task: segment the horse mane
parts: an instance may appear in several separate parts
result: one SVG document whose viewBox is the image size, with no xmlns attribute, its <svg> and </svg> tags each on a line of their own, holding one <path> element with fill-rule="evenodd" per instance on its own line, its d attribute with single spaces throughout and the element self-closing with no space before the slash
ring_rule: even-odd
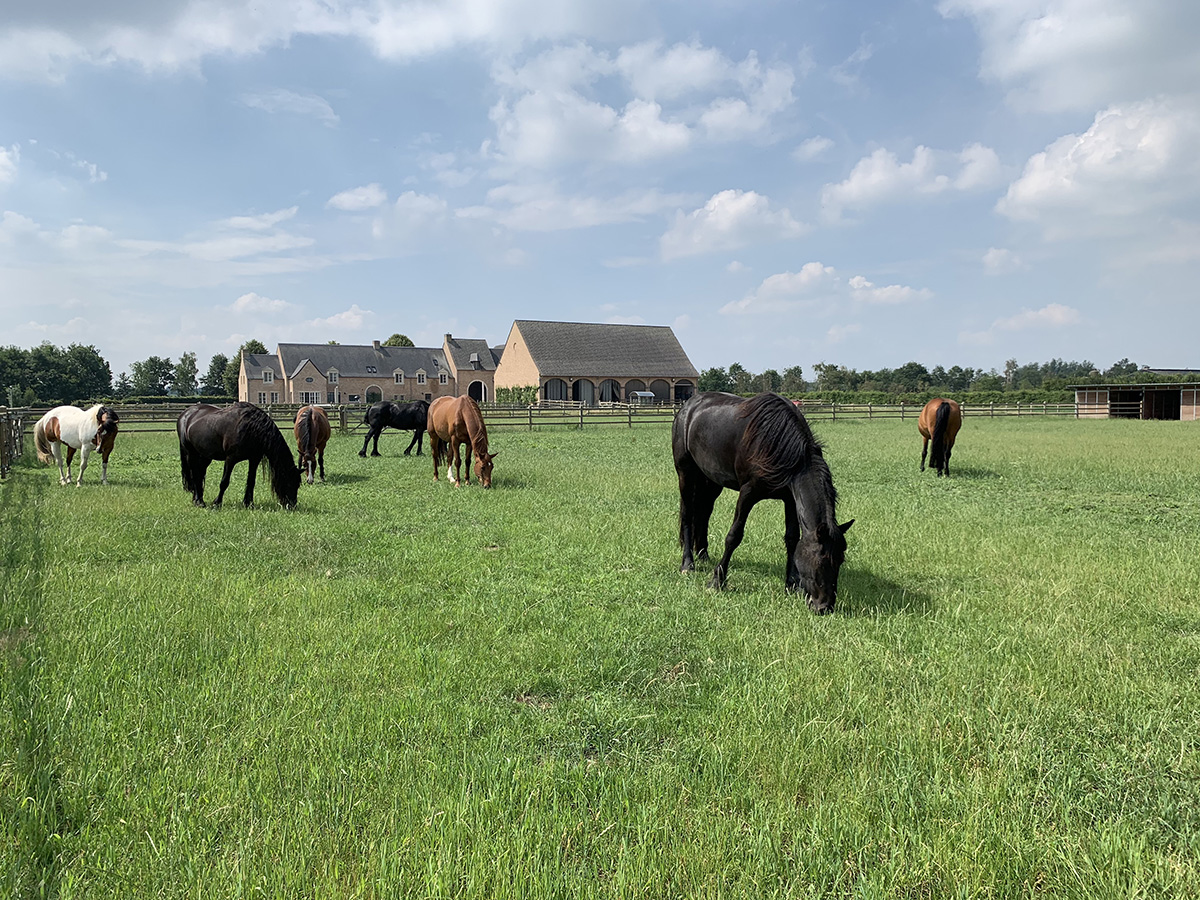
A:
<svg viewBox="0 0 1200 900">
<path fill-rule="evenodd" d="M 824 486 L 827 507 L 831 517 L 836 503 L 836 493 L 828 467 L 823 455 L 823 445 L 813 434 L 807 421 L 793 403 L 775 393 L 763 393 L 743 402 L 739 416 L 748 420 L 743 440 L 744 458 L 758 477 L 772 489 L 780 489 L 799 471 L 808 470 L 819 476 L 818 483 Z"/>
<path fill-rule="evenodd" d="M 945 442 L 947 429 L 952 409 L 950 403 L 943 400 L 936 409 L 934 426 L 931 438 L 931 465 L 940 472 L 945 460 Z"/>
<path fill-rule="evenodd" d="M 261 446 L 264 452 L 262 466 L 270 475 L 272 489 L 279 501 L 284 502 L 284 476 L 291 482 L 293 478 L 298 489 L 300 474 L 289 446 L 278 428 L 267 413 L 254 405 L 239 401 L 235 406 L 240 412 L 236 428 L 236 443 L 253 442 Z"/>
<path fill-rule="evenodd" d="M 477 404 L 468 397 L 464 396 L 459 402 L 460 412 L 470 440 L 473 453 L 477 456 L 488 453 L 488 441 L 486 427 Z"/>
</svg>

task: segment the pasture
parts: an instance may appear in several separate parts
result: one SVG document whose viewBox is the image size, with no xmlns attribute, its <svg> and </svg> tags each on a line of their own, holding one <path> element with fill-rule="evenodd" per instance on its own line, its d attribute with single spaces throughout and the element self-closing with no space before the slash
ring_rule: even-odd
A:
<svg viewBox="0 0 1200 900">
<path fill-rule="evenodd" d="M 723 594 L 706 588 L 712 563 L 681 576 L 669 427 L 493 432 L 494 490 L 434 484 L 429 456 L 402 456 L 409 434 L 385 433 L 380 458 L 358 458 L 361 436 L 335 434 L 326 451 L 327 485 L 302 486 L 296 511 L 282 511 L 260 478 L 255 509 L 241 509 L 242 464 L 222 510 L 192 508 L 173 435 L 120 434 L 105 486 L 65 487 L 28 452 L 0 488 L 4 562 L 0 622 L 0 802 L 4 814 L 3 891 L 17 897 L 1192 897 L 1200 880 L 1200 426 L 1191 423 L 967 418 L 955 447 L 951 479 L 920 472 L 916 422 L 814 422 L 840 495 L 838 519 L 855 518 L 834 615 L 817 617 L 783 587 L 783 506 L 765 501 L 754 510 Z M 734 505 L 727 491 L 712 517 L 712 541 L 719 549 Z"/>
</svg>

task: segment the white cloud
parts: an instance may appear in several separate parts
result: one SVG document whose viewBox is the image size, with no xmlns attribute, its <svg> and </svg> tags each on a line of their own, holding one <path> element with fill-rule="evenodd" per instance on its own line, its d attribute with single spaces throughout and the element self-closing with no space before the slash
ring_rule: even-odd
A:
<svg viewBox="0 0 1200 900">
<path fill-rule="evenodd" d="M 436 233 L 450 221 L 450 214 L 447 202 L 439 196 L 406 191 L 373 222 L 373 233 L 376 238 L 387 238 L 405 240 L 424 238 Z"/>
<path fill-rule="evenodd" d="M 834 146 L 834 142 L 828 138 L 818 135 L 804 141 L 793 151 L 792 158 L 799 162 L 807 162 L 818 158 Z"/>
<path fill-rule="evenodd" d="M 604 197 L 560 194 L 555 184 L 509 184 L 492 189 L 487 196 L 487 206 L 459 210 L 457 214 L 464 218 L 481 218 L 493 220 L 515 231 L 552 231 L 585 228 L 638 221 L 676 208 L 688 199 L 683 195 L 661 193 L 653 190 L 628 192 L 612 197 Z"/>
<path fill-rule="evenodd" d="M 344 211 L 360 211 L 376 208 L 387 202 L 387 194 L 378 183 L 372 183 L 367 185 L 343 191 L 335 195 L 327 202 L 326 206 Z"/>
<path fill-rule="evenodd" d="M 286 301 L 265 297 L 253 292 L 249 292 L 238 297 L 228 309 L 237 314 L 255 314 L 264 313 L 273 314 L 282 312 L 295 307 Z"/>
<path fill-rule="evenodd" d="M 829 296 L 841 290 L 840 279 L 834 268 L 815 261 L 805 264 L 799 271 L 774 274 L 763 280 L 756 290 L 739 300 L 728 303 L 718 311 L 723 314 L 759 313 L 780 311 L 795 306 L 812 298 Z"/>
<path fill-rule="evenodd" d="M 329 317 L 310 320 L 306 324 L 316 330 L 354 331 L 362 328 L 368 319 L 375 316 L 373 311 L 361 309 L 357 304 L 353 304 L 350 308 Z"/>
<path fill-rule="evenodd" d="M 8 241 L 23 235 L 37 235 L 40 230 L 38 225 L 33 219 L 6 209 L 0 217 L 0 240 Z"/>
<path fill-rule="evenodd" d="M 273 114 L 287 114 L 311 117 L 330 127 L 339 123 L 339 118 L 325 98 L 311 94 L 302 94 L 279 88 L 243 95 L 242 102 L 248 107 L 258 109 Z"/>
<path fill-rule="evenodd" d="M 996 209 L 1008 218 L 1039 223 L 1051 239 L 1103 232 L 1140 232 L 1146 227 L 1146 216 L 1157 218 L 1177 206 L 1193 208 L 1200 191 L 1200 115 L 1193 109 L 1165 99 L 1108 108 L 1097 114 L 1090 128 L 1083 135 L 1067 134 L 1030 158 L 1020 178 L 1011 184 Z"/>
<path fill-rule="evenodd" d="M 881 147 L 856 164 L 847 179 L 839 183 L 825 185 L 820 194 L 824 219 L 831 222 L 838 222 L 847 208 L 859 209 L 914 196 L 939 194 L 948 191 L 971 191 L 989 187 L 999 182 L 1003 169 L 994 151 L 978 144 L 972 144 L 956 155 L 940 152 L 924 146 L 915 147 L 911 162 L 901 162 L 894 153 Z"/>
<path fill-rule="evenodd" d="M 861 331 L 861 325 L 857 323 L 851 323 L 851 324 L 831 326 L 827 332 L 827 339 L 829 343 L 834 344 L 842 342 L 847 338 Z"/>
<path fill-rule="evenodd" d="M 255 216 L 236 216 L 223 220 L 220 224 L 230 228 L 258 231 L 268 230 L 282 222 L 292 219 L 298 213 L 298 207 L 294 206 L 288 208 Z"/>
<path fill-rule="evenodd" d="M 0 186 L 12 183 L 16 178 L 18 165 L 20 156 L 19 147 L 13 146 L 8 148 L 0 146 Z"/>
<path fill-rule="evenodd" d="M 982 40 L 981 76 L 1010 89 L 1010 99 L 1016 106 L 1048 111 L 1091 110 L 1115 100 L 1127 101 L 1179 90 L 1193 91 L 1200 82 L 1200 55 L 1195 52 L 1196 35 L 1200 33 L 1200 5 L 1182 0 L 943 0 L 939 8 L 944 16 L 964 16 L 973 22 Z"/>
<path fill-rule="evenodd" d="M 870 304 L 889 305 L 898 304 L 927 299 L 933 296 L 931 291 L 927 289 L 916 289 L 908 286 L 898 285 L 877 286 L 862 276 L 858 275 L 851 278 L 849 282 L 852 298 L 861 302 Z"/>
<path fill-rule="evenodd" d="M 726 271 L 731 274 L 738 274 L 744 271 L 748 271 L 748 266 L 737 260 L 732 260 L 725 267 Z"/>
<path fill-rule="evenodd" d="M 982 258 L 983 267 L 986 274 L 991 275 L 998 275 L 1011 273 L 1025 268 L 1025 264 L 1017 254 L 1006 248 L 993 248 L 987 249 Z"/>
<path fill-rule="evenodd" d="M 773 209 L 768 198 L 753 191 L 726 190 L 713 195 L 704 206 L 689 213 L 678 212 L 672 225 L 660 239 L 660 254 L 664 261 L 699 254 L 740 248 L 753 241 L 795 239 L 807 233 L 808 227 L 794 219 L 787 209 Z"/>
<path fill-rule="evenodd" d="M 1005 333 L 1035 331 L 1045 331 L 1062 328 L 1077 324 L 1083 319 L 1077 309 L 1061 304 L 1053 303 L 1036 310 L 1024 309 L 1012 316 L 997 318 L 987 330 L 979 332 L 963 332 L 958 336 L 961 342 L 971 344 L 987 344 L 992 342 L 998 333 Z"/>
</svg>

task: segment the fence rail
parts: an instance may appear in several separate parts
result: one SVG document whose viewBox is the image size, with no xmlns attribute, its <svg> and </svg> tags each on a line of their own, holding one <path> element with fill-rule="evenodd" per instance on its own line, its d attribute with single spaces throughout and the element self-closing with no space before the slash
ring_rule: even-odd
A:
<svg viewBox="0 0 1200 900">
<path fill-rule="evenodd" d="M 16 459 L 23 455 L 24 441 L 23 437 L 27 411 L 23 409 L 12 409 L 5 407 L 0 407 L 0 478 L 6 477 Z"/>
<path fill-rule="evenodd" d="M 626 426 L 665 424 L 672 422 L 680 404 L 665 403 L 644 405 L 617 403 L 589 406 L 573 402 L 554 402 L 528 406 L 514 406 L 489 403 L 481 405 L 487 427 L 494 429 L 584 428 L 594 426 Z M 962 405 L 964 417 L 1140 417 L 1142 407 L 1136 402 L 1093 405 L 1070 403 L 1049 403 Z M 816 421 L 835 421 L 839 419 L 917 419 L 922 408 L 922 404 L 849 404 L 802 400 L 796 404 L 807 418 Z M 169 433 L 174 431 L 176 420 L 188 404 L 117 406 L 122 433 Z M 44 409 L 5 410 L 0 408 L 7 424 L 4 463 L 4 472 L 21 451 L 21 441 L 11 436 L 29 432 Z M 367 404 L 327 406 L 331 423 L 345 431 L 362 433 L 366 429 L 363 421 Z M 282 430 L 290 429 L 300 404 L 277 404 L 263 407 Z"/>
</svg>

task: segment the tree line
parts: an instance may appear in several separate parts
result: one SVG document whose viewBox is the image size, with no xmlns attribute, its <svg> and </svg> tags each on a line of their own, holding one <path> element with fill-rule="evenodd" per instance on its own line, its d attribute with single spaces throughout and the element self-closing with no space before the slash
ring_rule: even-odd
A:
<svg viewBox="0 0 1200 900">
<path fill-rule="evenodd" d="M 199 396 L 232 399 L 237 397 L 240 360 L 243 352 L 266 355 L 270 352 L 260 340 L 252 339 L 244 342 L 232 359 L 221 353 L 213 354 L 202 377 L 196 352 L 185 352 L 176 360 L 156 355 L 131 363 L 128 370 L 113 376 L 110 365 L 93 345 L 71 344 L 65 349 L 46 342 L 27 350 L 14 346 L 0 347 L 0 402 L 14 407 L 79 403 L 90 400 L 126 400 L 130 398 L 174 397 L 191 398 Z M 395 333 L 384 342 L 384 346 L 413 347 L 413 342 L 405 334 Z"/>
<path fill-rule="evenodd" d="M 1069 361 L 1056 358 L 1047 362 L 1021 364 L 1015 359 L 1007 360 L 1003 371 L 954 366 L 947 369 L 940 365 L 929 368 L 919 362 L 908 362 L 894 369 L 860 370 L 822 362 L 813 366 L 813 379 L 806 380 L 801 366 L 786 367 L 782 373 L 772 368 L 759 373 L 751 372 L 739 363 L 702 370 L 698 383 L 699 391 L 725 391 L 742 394 L 772 391 L 791 395 L 805 392 L 830 393 L 856 392 L 899 396 L 932 393 L 1061 391 L 1074 384 L 1117 382 L 1173 381 L 1196 376 L 1167 376 L 1146 371 L 1125 357 L 1102 371 L 1089 360 Z"/>
</svg>

